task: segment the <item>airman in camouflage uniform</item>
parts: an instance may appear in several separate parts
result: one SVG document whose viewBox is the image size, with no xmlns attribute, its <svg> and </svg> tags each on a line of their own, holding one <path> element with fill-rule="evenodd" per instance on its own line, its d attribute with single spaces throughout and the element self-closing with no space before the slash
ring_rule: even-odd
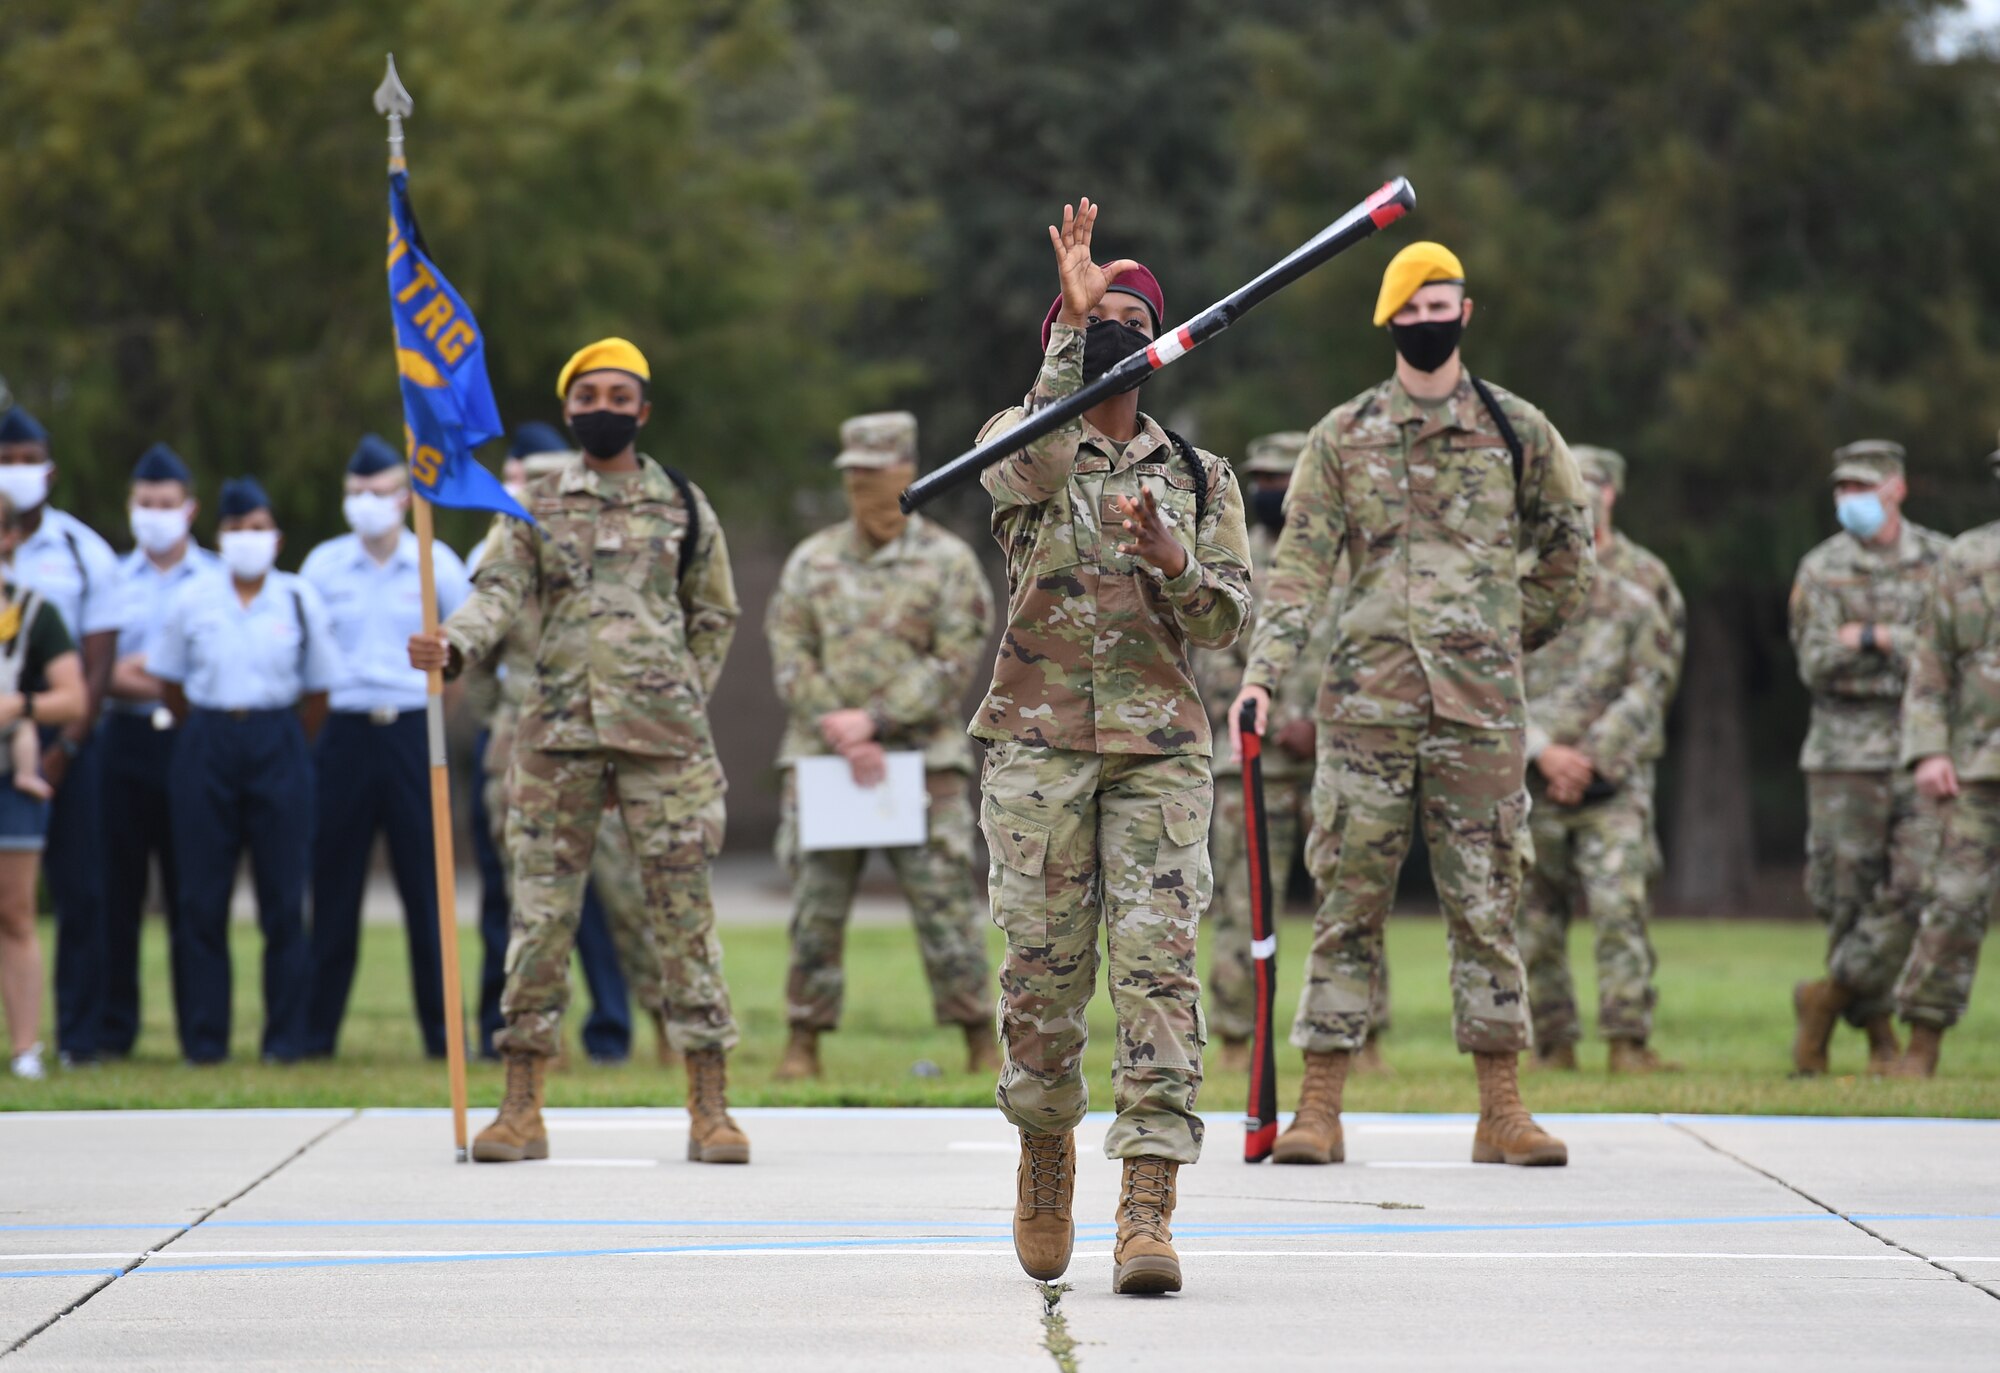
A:
<svg viewBox="0 0 2000 1373">
<path fill-rule="evenodd" d="M 1573 916 L 1585 913 L 1595 928 L 1600 1032 L 1609 1042 L 1612 1071 L 1652 1071 L 1667 1067 L 1647 1045 L 1655 999 L 1655 956 L 1647 933 L 1650 801 L 1646 758 L 1662 728 L 1662 711 L 1679 664 L 1670 658 L 1672 633 L 1652 591 L 1607 572 L 1601 561 L 1581 617 L 1526 660 L 1531 829 L 1535 859 L 1521 921 L 1520 948 L 1528 975 L 1536 1055 L 1572 1066 L 1581 1028 L 1568 961 L 1568 931 Z M 1601 558 L 1614 540 L 1609 517 L 1615 491 L 1613 470 L 1593 450 L 1579 449 L 1581 475 L 1600 493 L 1596 545 Z"/>
<path fill-rule="evenodd" d="M 589 881 L 597 899 L 595 910 L 586 902 L 577 937 L 583 939 L 591 919 L 602 919 L 623 981 L 609 979 L 619 996 L 631 998 L 651 1013 L 659 1039 L 659 1057 L 664 1064 L 672 1059 L 663 1010 L 665 995 L 657 959 L 648 945 L 646 900 L 630 835 L 619 809 L 602 811 Z M 466 704 L 485 720 L 487 739 L 478 780 L 495 850 L 505 855 L 510 811 L 508 785 L 521 714 L 534 681 L 536 648 L 540 637 L 540 616 L 533 598 L 525 599 L 514 622 L 486 659 L 469 665 L 460 680 L 466 684 Z M 473 559 L 474 570 L 509 538 L 508 521 L 499 518 Z M 529 478 L 559 471 L 569 456 L 552 452 L 537 455 L 524 466 Z M 500 983 L 493 988 L 491 1014 L 500 1025 L 498 1000 L 504 993 L 504 963 L 499 964 Z M 594 998 L 600 990 L 587 963 L 582 966 Z M 512 911 L 512 871 L 507 874 L 507 910 Z M 482 1032 L 487 1011 L 487 991 L 482 987 Z"/>
<path fill-rule="evenodd" d="M 964 1027 L 971 1071 L 997 1071 L 984 940 L 974 911 L 972 813 L 966 790 L 973 759 L 959 709 L 991 621 L 992 593 L 972 551 L 960 538 L 931 521 L 901 513 L 896 496 L 916 475 L 916 420 L 906 413 L 857 416 L 843 424 L 836 466 L 842 473 L 854 517 L 808 537 L 789 557 L 765 620 L 777 688 L 789 718 L 778 762 L 787 770 L 778 856 L 796 883 L 787 996 L 791 1038 L 778 1078 L 819 1077 L 818 1035 L 838 1025 L 844 988 L 841 949 L 866 850 L 800 851 L 797 841 L 796 793 L 790 765 L 800 758 L 840 752 L 857 774 L 880 772 L 884 750 L 923 752 L 930 796 L 927 844 L 885 851 L 914 915 L 937 1023 Z"/>
<path fill-rule="evenodd" d="M 1830 1035 L 1839 1016 L 1868 1033 L 1871 1072 L 1885 1072 L 1897 1060 L 1891 993 L 1918 926 L 1939 841 L 1937 808 L 1899 763 L 1905 681 L 1945 537 L 1902 518 L 1904 454 L 1900 444 L 1866 439 L 1834 452 L 1833 482 L 1844 529 L 1803 558 L 1790 597 L 1790 630 L 1802 680 L 1812 693 L 1811 724 L 1800 755 L 1809 806 L 1806 888 L 1828 931 L 1827 976 L 1795 987 L 1794 1068 L 1803 1075 L 1827 1071 Z"/>
<path fill-rule="evenodd" d="M 1567 1150 L 1535 1125 L 1518 1097 L 1517 1054 L 1531 1042 L 1525 976 L 1514 935 L 1527 844 L 1522 655 L 1554 639 L 1582 608 L 1593 564 L 1590 511 L 1566 443 L 1540 410 L 1496 387 L 1485 400 L 1460 361 L 1457 338 L 1471 312 L 1458 259 L 1437 243 L 1417 243 L 1398 253 L 1385 274 L 1375 322 L 1389 325 L 1398 353 L 1397 376 L 1335 409 L 1312 430 L 1287 500 L 1287 516 L 1239 700 L 1264 708 L 1303 651 L 1343 561 L 1351 574 L 1321 692 L 1313 833 L 1307 857 L 1323 896 L 1292 1041 L 1307 1056 L 1300 1109 L 1275 1149 L 1279 1162 L 1326 1163 L 1345 1157 L 1338 1110 L 1351 1057 L 1365 1042 L 1387 915 L 1414 824 L 1423 823 L 1451 945 L 1455 1032 L 1461 1049 L 1474 1055 L 1482 1100 L 1473 1153 L 1476 1162 L 1565 1163 Z M 1517 471 L 1506 431 L 1521 445 Z"/>
<path fill-rule="evenodd" d="M 1255 1011 L 1255 986 L 1250 929 L 1251 882 L 1241 764 L 1224 748 L 1215 760 L 1216 797 L 1209 845 L 1216 889 L 1204 927 L 1210 967 L 1204 985 L 1210 1030 L 1222 1040 L 1221 1067 L 1247 1071 Z M 1336 586 L 1308 647 L 1282 685 L 1274 703 L 1273 745 L 1263 756 L 1264 799 L 1273 887 L 1279 901 L 1311 821 L 1310 798 L 1315 750 L 1315 714 L 1321 668 L 1325 662 L 1344 587 Z M 1283 497 L 1307 437 L 1302 431 L 1265 435 L 1248 444 L 1245 470 L 1251 478 L 1249 543 L 1253 570 L 1253 597 L 1267 573 L 1283 521 Z M 1240 687 L 1249 642 L 1242 637 L 1230 648 L 1195 654 L 1196 681 L 1216 736 L 1229 739 L 1235 727 L 1226 714 Z M 1360 1063 L 1381 1067 L 1374 1041 L 1388 1023 L 1386 963 L 1371 1014 L 1370 1040 Z"/>
<path fill-rule="evenodd" d="M 1628 790 L 1646 806 L 1648 904 L 1650 909 L 1664 872 L 1664 856 L 1658 833 L 1657 764 L 1665 748 L 1665 728 L 1685 662 L 1687 619 L 1685 600 L 1665 560 L 1614 527 L 1610 543 L 1599 548 L 1596 561 L 1601 572 L 1639 584 L 1654 596 L 1664 615 L 1667 632 L 1665 655 L 1672 668 L 1659 709 L 1662 730 L 1648 745 Z M 1615 501 L 1623 499 L 1627 472 L 1624 456 L 1608 448 L 1574 445 L 1571 454 L 1582 464 L 1587 453 L 1610 474 Z"/>
<path fill-rule="evenodd" d="M 1893 1071 L 1900 1076 L 1934 1076 L 1942 1036 L 1965 1012 L 2000 877 L 2000 521 L 1967 532 L 1951 542 L 1938 562 L 1927 611 L 1915 640 L 1903 703 L 1901 764 L 1913 768 L 1919 792 L 1943 805 L 1942 833 L 1930 899 L 1924 908 L 1909 957 L 1893 990 L 1897 1013 L 1911 1027 L 1909 1047 Z M 1987 458 L 1993 475 L 2000 479 L 2000 451 Z"/>
<path fill-rule="evenodd" d="M 991 851 L 992 917 L 1007 937 L 998 1014 L 1004 1055 L 996 1101 L 1023 1138 L 1014 1231 L 1017 1255 L 1031 1276 L 1052 1279 L 1068 1265 L 1075 1128 L 1089 1105 L 1081 1066 L 1102 941 L 1117 1030 L 1107 1156 L 1125 1161 L 1112 1285 L 1119 1292 L 1178 1290 L 1180 1275 L 1168 1233 L 1178 1166 L 1198 1158 L 1203 1124 L 1195 1111 L 1205 1036 L 1196 966 L 1197 925 L 1213 891 L 1206 844 L 1213 801 L 1210 725 L 1193 679 L 1190 649 L 1228 646 L 1250 617 L 1249 558 L 1242 497 L 1229 464 L 1170 435 L 1124 392 L 988 468 L 982 476 L 1007 569 L 1008 614 L 991 686 L 970 727 L 986 741 L 981 822 Z M 1045 324 L 1043 365 L 1027 403 L 989 420 L 981 439 L 1018 424 L 1030 410 L 1066 396 L 1158 335 L 1165 304 L 1153 275 L 1129 259 L 1098 267 L 1088 251 L 1096 212 L 1087 200 L 1052 231 L 1063 289 Z"/>
<path fill-rule="evenodd" d="M 726 544 L 712 507 L 699 490 L 635 450 L 636 429 L 648 416 L 646 359 L 625 340 L 608 339 L 584 348 L 565 365 L 557 388 L 582 451 L 557 473 L 529 482 L 524 503 L 537 524 L 509 523 L 505 541 L 480 565 L 474 593 L 437 634 L 412 637 L 412 665 L 455 672 L 492 651 L 532 598 L 541 617 L 530 692 L 523 711 L 512 765 L 507 849 L 514 863 L 514 909 L 499 1047 L 507 1063 L 508 1088 L 499 1117 L 475 1142 L 474 1156 L 493 1162 L 547 1155 L 540 1109 L 543 1069 L 559 1044 L 559 1021 L 568 996 L 567 966 L 603 808 L 615 802 L 634 841 L 648 912 L 647 942 L 660 974 L 669 1039 L 689 1065 L 690 1159 L 747 1163 L 749 1143 L 726 1113 L 724 1057 L 737 1038 L 714 928 L 709 868 L 723 838 L 725 783 L 709 731 L 707 708 L 739 615 Z"/>
</svg>

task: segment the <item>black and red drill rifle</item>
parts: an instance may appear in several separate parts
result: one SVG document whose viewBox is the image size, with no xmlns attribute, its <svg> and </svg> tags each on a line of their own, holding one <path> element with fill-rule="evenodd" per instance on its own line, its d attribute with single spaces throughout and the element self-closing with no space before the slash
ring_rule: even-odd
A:
<svg viewBox="0 0 2000 1373">
<path fill-rule="evenodd" d="M 1247 701 L 1236 724 L 1240 741 L 1249 863 L 1249 885 L 1255 1006 L 1250 1062 L 1248 1104 L 1245 1124 L 1244 1161 L 1254 1164 L 1271 1156 L 1278 1129 L 1278 1112 L 1273 1035 L 1276 966 L 1275 961 L 1274 883 L 1269 864 L 1269 846 L 1261 761 L 1262 737 L 1256 730 L 1256 703 Z"/>
</svg>

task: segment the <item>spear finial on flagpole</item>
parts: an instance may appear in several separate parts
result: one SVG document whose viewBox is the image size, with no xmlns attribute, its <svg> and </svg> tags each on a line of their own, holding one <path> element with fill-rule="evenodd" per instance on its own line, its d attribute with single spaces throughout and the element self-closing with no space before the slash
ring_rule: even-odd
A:
<svg viewBox="0 0 2000 1373">
<path fill-rule="evenodd" d="M 373 94 L 374 109 L 388 119 L 389 168 L 392 173 L 405 170 L 403 119 L 413 113 L 414 101 L 399 79 L 393 55 L 388 54 L 385 77 Z"/>
</svg>

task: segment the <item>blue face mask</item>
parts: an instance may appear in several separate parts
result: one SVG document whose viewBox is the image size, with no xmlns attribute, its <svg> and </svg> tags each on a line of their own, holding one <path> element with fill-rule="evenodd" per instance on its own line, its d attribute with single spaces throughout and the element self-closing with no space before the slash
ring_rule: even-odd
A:
<svg viewBox="0 0 2000 1373">
<path fill-rule="evenodd" d="M 1839 523 L 1847 532 L 1864 541 L 1872 538 L 1882 527 L 1886 519 L 1886 511 L 1879 494 L 1873 491 L 1840 495 L 1836 499 L 1836 512 Z"/>
</svg>

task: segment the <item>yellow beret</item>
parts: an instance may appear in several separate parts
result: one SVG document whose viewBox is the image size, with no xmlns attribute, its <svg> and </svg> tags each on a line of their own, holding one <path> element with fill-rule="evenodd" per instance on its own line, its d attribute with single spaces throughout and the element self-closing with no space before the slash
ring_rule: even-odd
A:
<svg viewBox="0 0 2000 1373">
<path fill-rule="evenodd" d="M 589 344 L 574 353 L 560 371 L 557 384 L 557 398 L 566 400 L 570 383 L 577 374 L 603 369 L 613 369 L 630 373 L 650 383 L 650 369 L 644 356 L 634 344 L 622 338 L 610 337 Z"/>
<path fill-rule="evenodd" d="M 1435 282 L 1465 282 L 1465 273 L 1459 259 L 1443 245 L 1430 241 L 1420 241 L 1407 245 L 1393 257 L 1385 270 L 1374 314 L 1374 325 L 1380 328 L 1405 306 L 1420 287 Z"/>
</svg>

